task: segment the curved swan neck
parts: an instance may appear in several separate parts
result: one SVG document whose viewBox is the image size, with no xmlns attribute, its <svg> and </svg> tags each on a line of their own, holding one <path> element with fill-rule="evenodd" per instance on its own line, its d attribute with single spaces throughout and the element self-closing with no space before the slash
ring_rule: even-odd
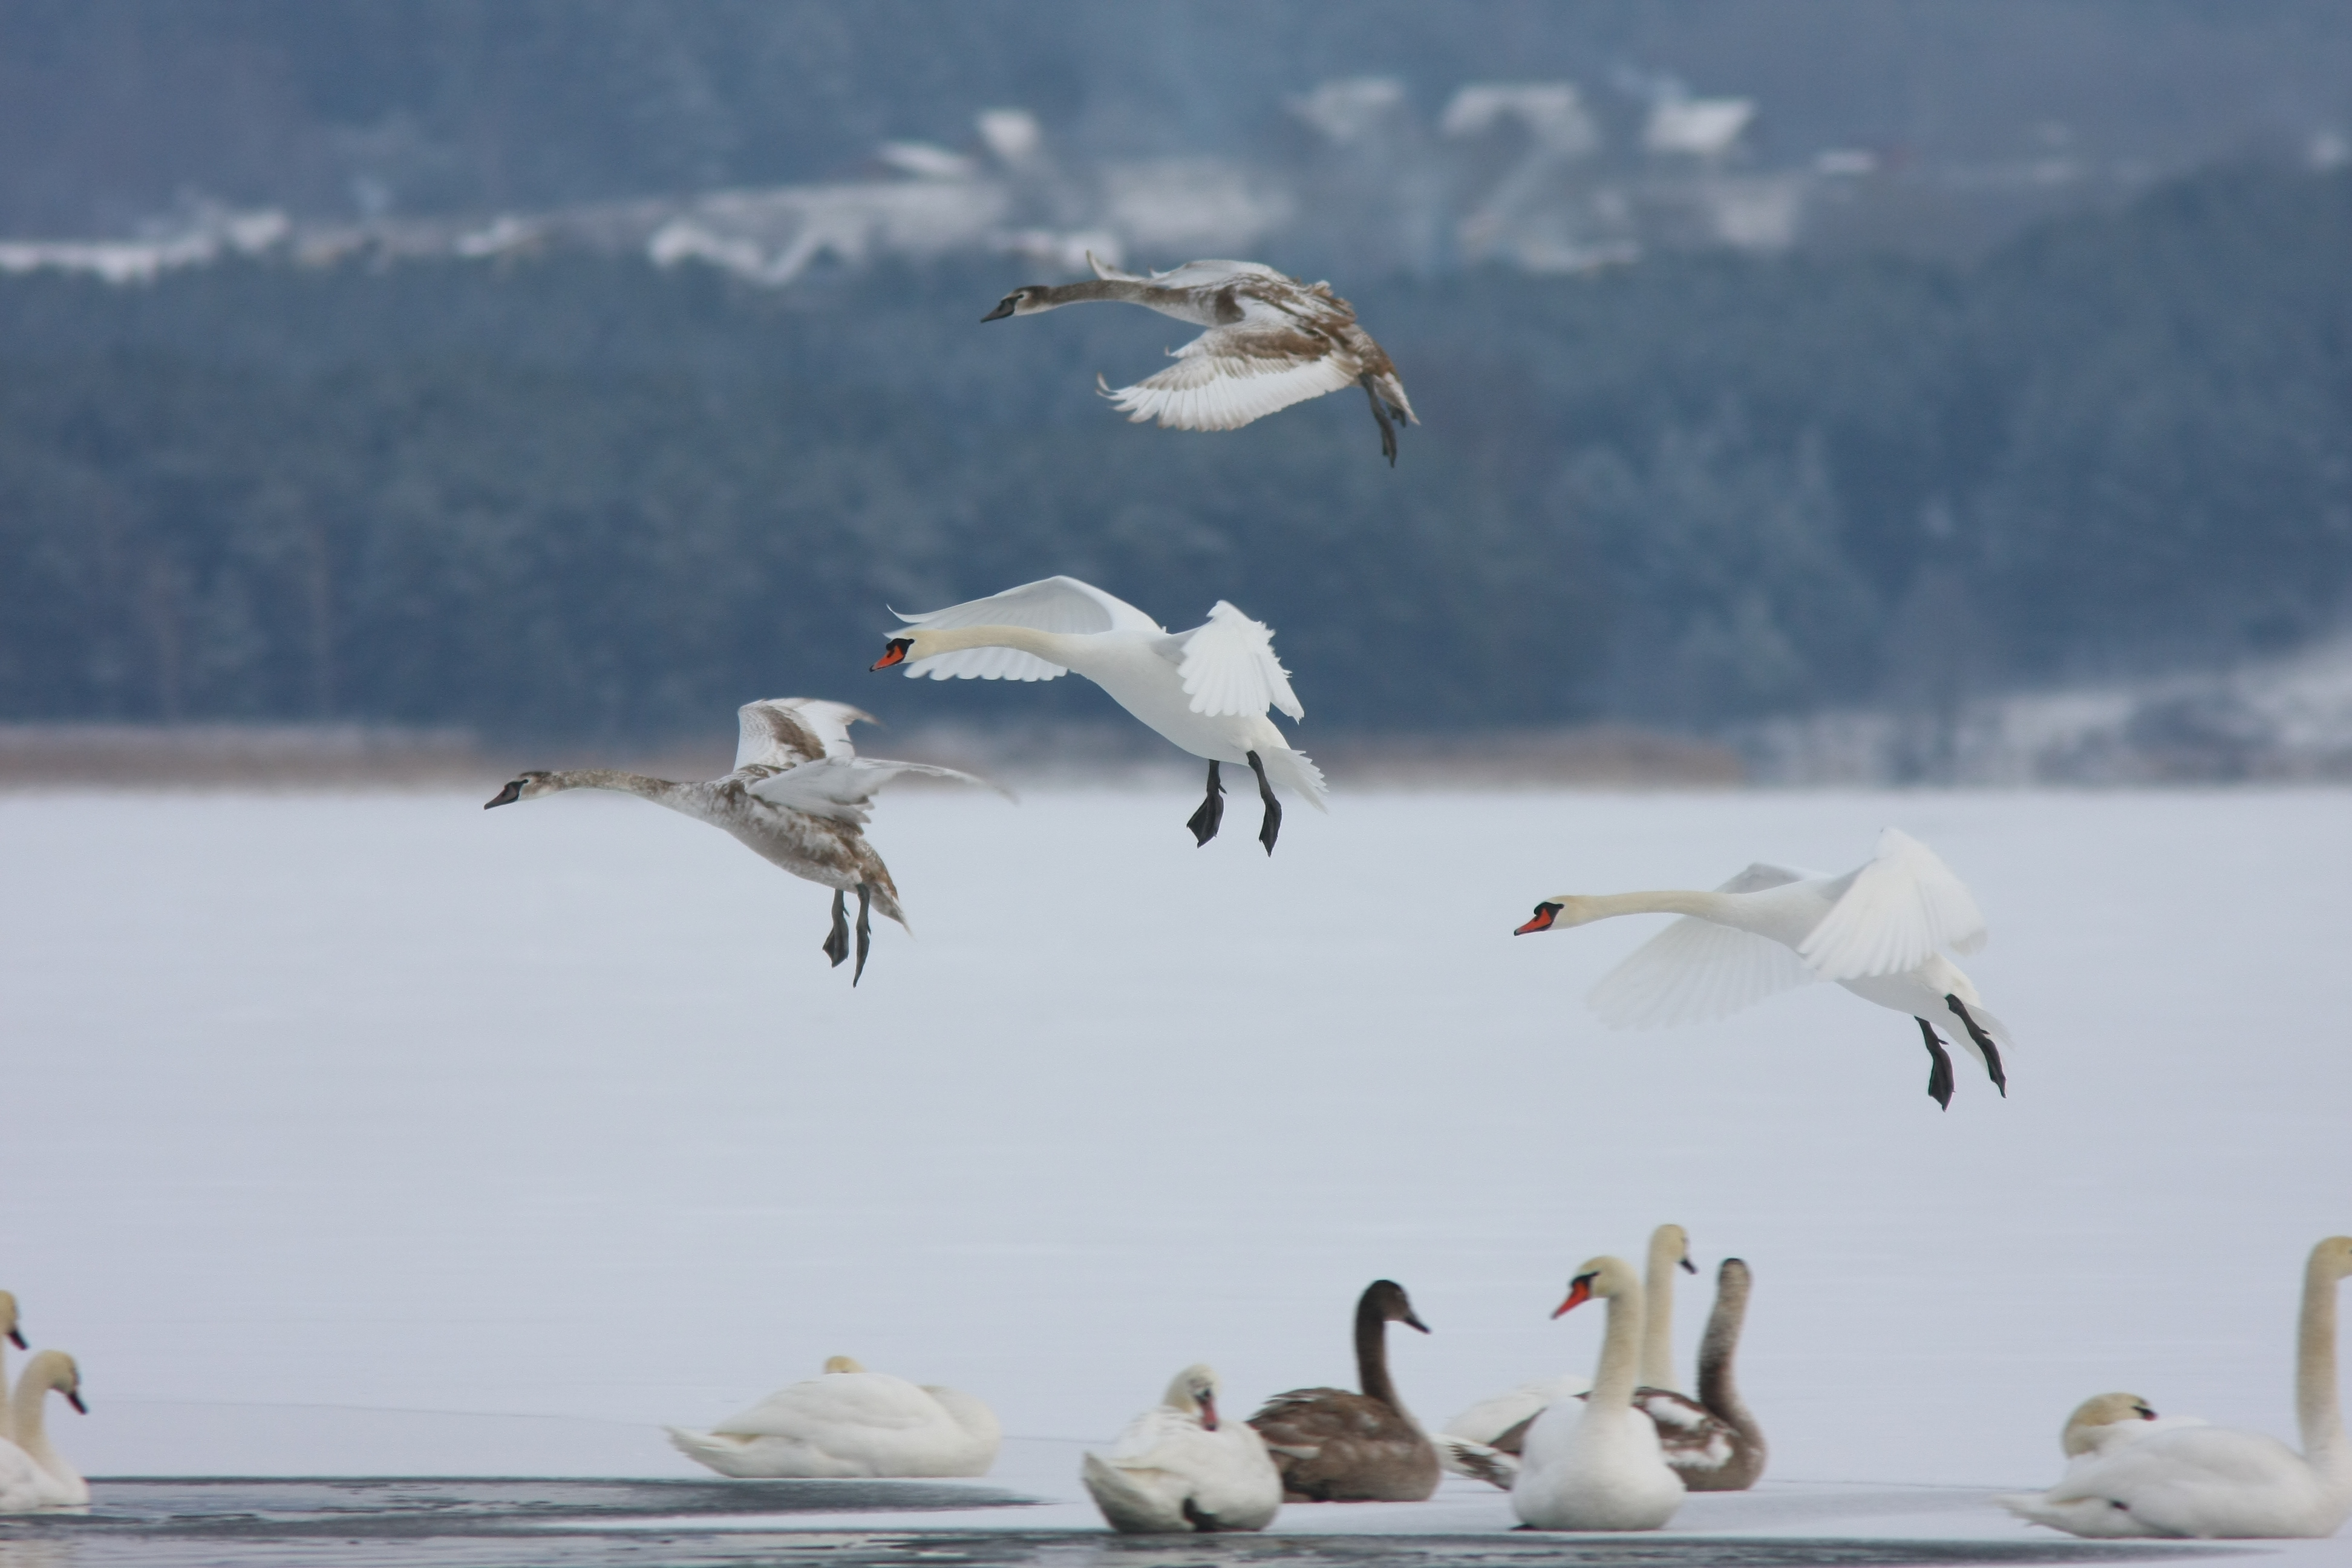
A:
<svg viewBox="0 0 2352 1568">
<path fill-rule="evenodd" d="M 1672 1325 L 1675 1272 L 1687 1254 L 1687 1239 L 1678 1226 L 1662 1226 L 1654 1233 L 1649 1250 L 1644 1285 L 1644 1320 L 1641 1374 L 1642 1384 L 1669 1392 L 1681 1392 L 1674 1367 Z"/>
<path fill-rule="evenodd" d="M 1664 913 L 1715 919 L 1726 909 L 1726 895 L 1698 890 L 1669 889 L 1581 896 L 1579 900 L 1583 920 L 1590 921 L 1633 914 Z"/>
<path fill-rule="evenodd" d="M 1359 1373 L 1359 1386 L 1363 1394 L 1384 1404 L 1402 1414 L 1404 1408 L 1390 1374 L 1386 1353 L 1386 1318 L 1380 1305 L 1369 1296 L 1358 1304 L 1354 1330 L 1354 1344 Z"/>
<path fill-rule="evenodd" d="M 44 1413 L 47 1395 L 58 1384 L 50 1373 L 56 1369 L 44 1359 L 57 1352 L 43 1352 L 27 1364 L 9 1399 L 13 1440 L 36 1464 L 54 1477 L 68 1478 L 77 1474 L 50 1444 L 46 1434 Z"/>
<path fill-rule="evenodd" d="M 2336 1327 L 2338 1274 L 2325 1267 L 2322 1249 L 2315 1249 L 2305 1272 L 2297 1337 L 2297 1413 L 2305 1458 L 2315 1459 L 2327 1458 L 2352 1463 L 2352 1445 L 2348 1445 L 2342 1418 L 2337 1384 Z"/>
<path fill-rule="evenodd" d="M 1609 1296 L 1606 1326 L 1598 1369 L 1588 1400 L 1588 1408 L 1631 1408 L 1637 1383 L 1644 1313 L 1644 1291 L 1630 1271 Z"/>
<path fill-rule="evenodd" d="M 1696 1389 L 1701 1405 L 1752 1442 L 1760 1440 L 1760 1427 L 1736 1391 L 1734 1363 L 1751 1284 L 1749 1273 L 1741 1259 L 1727 1259 L 1719 1268 L 1717 1296 L 1700 1344 Z"/>
</svg>

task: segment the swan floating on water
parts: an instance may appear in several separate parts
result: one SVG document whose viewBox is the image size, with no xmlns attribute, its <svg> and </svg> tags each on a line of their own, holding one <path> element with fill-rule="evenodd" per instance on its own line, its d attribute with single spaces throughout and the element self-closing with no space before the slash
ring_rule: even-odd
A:
<svg viewBox="0 0 2352 1568">
<path fill-rule="evenodd" d="M 2055 1486 L 2041 1493 L 1999 1497 L 1994 1500 L 2030 1521 L 2084 1537 L 2316 1538 L 2331 1536 L 2352 1513 L 2352 1439 L 2347 1439 L 2337 1384 L 2336 1317 L 2339 1282 L 2352 1272 L 2352 1237 L 2332 1237 L 2318 1242 L 2307 1258 L 2298 1320 L 2295 1398 L 2303 1452 L 2266 1435 L 2200 1424 L 2092 1443 Z"/>
<path fill-rule="evenodd" d="M 1644 1294 L 1641 1281 L 1624 1260 L 1604 1255 L 1580 1266 L 1555 1318 L 1596 1297 L 1608 1300 L 1608 1326 L 1590 1395 L 1557 1402 L 1536 1419 L 1527 1433 L 1519 1472 L 1511 1491 L 1512 1508 L 1523 1523 L 1541 1530 L 1643 1531 L 1662 1528 L 1673 1516 L 1685 1496 L 1685 1482 L 1665 1461 L 1656 1425 L 1633 1403 L 1640 1363 Z"/>
<path fill-rule="evenodd" d="M 1259 263 L 1199 259 L 1170 271 L 1142 276 L 1118 271 L 1087 253 L 1097 279 L 1063 285 L 1024 287 L 1004 297 L 982 321 L 1042 312 L 1078 302 L 1129 302 L 1209 330 L 1171 354 L 1178 363 L 1142 382 L 1113 391 L 1097 376 L 1097 385 L 1134 424 L 1156 417 L 1162 427 L 1203 430 L 1234 429 L 1280 409 L 1356 384 L 1365 390 L 1381 431 L 1382 452 L 1393 467 L 1398 453 L 1394 419 L 1417 423 L 1392 362 L 1357 321 L 1353 308 L 1324 283 L 1306 285 Z"/>
<path fill-rule="evenodd" d="M 672 1442 L 685 1455 L 724 1475 L 740 1478 L 940 1478 L 984 1476 L 994 1462 L 1002 1439 L 1001 1426 L 990 1408 L 968 1394 L 868 1371 L 851 1357 L 835 1356 L 819 1377 L 788 1386 L 708 1431 L 667 1428 Z"/>
<path fill-rule="evenodd" d="M 1197 1364 L 1179 1373 L 1167 1389 L 1161 1404 L 1135 1417 L 1106 1453 L 1085 1455 L 1080 1474 L 1088 1491 L 1113 1529 L 1128 1533 L 1206 1532 L 1262 1530 L 1275 1518 L 1283 1500 L 1283 1479 L 1258 1432 L 1246 1423 L 1223 1421 L 1216 1403 L 1221 1383 L 1212 1368 Z"/>
<path fill-rule="evenodd" d="M 9 1397 L 13 1439 L 0 1443 L 0 1514 L 85 1505 L 91 1500 L 88 1483 L 48 1441 L 44 1420 L 45 1399 L 50 1392 L 58 1393 L 78 1413 L 88 1414 L 80 1394 L 79 1370 L 72 1357 L 59 1351 L 44 1350 L 30 1358 Z"/>
<path fill-rule="evenodd" d="M 631 794 L 722 829 L 775 866 L 834 889 L 832 924 L 822 949 L 836 968 L 851 954 L 845 893 L 858 896 L 853 986 L 862 975 L 870 945 L 870 908 L 907 927 L 889 871 L 861 833 L 873 795 L 898 777 L 912 773 L 996 788 L 968 773 L 940 766 L 857 756 L 848 737 L 849 724 L 873 717 L 847 704 L 804 698 L 782 698 L 748 703 L 739 710 L 739 747 L 733 770 L 713 780 L 683 784 L 616 770 L 526 771 L 505 785 L 485 810 L 582 787 Z"/>
<path fill-rule="evenodd" d="M 1443 1474 L 1435 1447 L 1401 1400 L 1388 1369 L 1386 1324 L 1395 1321 L 1427 1334 L 1402 1286 L 1382 1279 L 1367 1287 L 1356 1307 L 1353 1333 L 1361 1394 L 1323 1386 L 1274 1394 L 1251 1418 L 1280 1469 L 1286 1502 L 1421 1501 L 1434 1493 Z"/>
<path fill-rule="evenodd" d="M 1265 810 L 1258 839 L 1271 855 L 1283 820 L 1277 784 L 1323 811 L 1324 780 L 1311 760 L 1289 745 L 1266 715 L 1269 705 L 1299 721 L 1304 711 L 1272 647 L 1272 630 L 1221 600 L 1202 626 L 1172 635 L 1135 606 L 1077 579 L 1058 575 L 926 614 L 898 616 L 908 626 L 890 638 L 874 670 L 903 666 L 910 678 L 1049 680 L 1074 670 L 1097 684 L 1133 716 L 1180 748 L 1209 762 L 1205 799 L 1187 824 L 1199 846 L 1216 836 L 1223 813 L 1221 763 L 1247 763 L 1255 777 Z"/>
<path fill-rule="evenodd" d="M 1601 895 L 1561 894 L 1539 903 L 1516 934 L 1528 934 L 1629 914 L 1668 913 L 1685 916 L 1628 956 L 1596 984 L 1588 1002 L 1611 1027 L 1640 1027 L 1704 1021 L 1727 1016 L 1783 990 L 1820 980 L 1831 980 L 1867 1001 L 1915 1016 L 1931 1059 L 1928 1095 L 1948 1110 L 1954 1086 L 1951 1062 L 1937 1027 L 1974 1053 L 2005 1097 L 2006 1076 L 2001 1049 L 2014 1043 L 2009 1027 L 1986 1009 L 1974 985 L 1938 949 L 1972 952 L 1983 946 L 1986 925 L 1969 889 L 1927 846 L 1891 827 L 1883 832 L 1873 861 L 1838 877 L 1758 862 L 1712 891 L 1673 890 Z"/>
</svg>

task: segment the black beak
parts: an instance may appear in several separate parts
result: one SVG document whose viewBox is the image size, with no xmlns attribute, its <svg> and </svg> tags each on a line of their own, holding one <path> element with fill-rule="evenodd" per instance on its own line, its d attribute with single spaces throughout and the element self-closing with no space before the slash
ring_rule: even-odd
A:
<svg viewBox="0 0 2352 1568">
<path fill-rule="evenodd" d="M 981 320 L 984 322 L 1008 317 L 1014 313 L 1019 295 L 1009 295 L 1001 300 L 999 304 Z"/>
<path fill-rule="evenodd" d="M 1680 1262 L 1681 1268 L 1687 1273 L 1695 1275 L 1698 1272 L 1694 1263 L 1685 1256 Z"/>
<path fill-rule="evenodd" d="M 77 1389 L 68 1389 L 62 1391 L 65 1397 L 78 1414 L 88 1415 L 88 1408 Z"/>
<path fill-rule="evenodd" d="M 1425 1334 L 1433 1332 L 1417 1316 L 1408 1311 L 1401 1321 L 1409 1326 Z"/>
<path fill-rule="evenodd" d="M 518 779 L 507 784 L 494 798 L 485 803 L 484 810 L 517 802 L 525 781 Z"/>
<path fill-rule="evenodd" d="M 6 1337 L 9 1342 L 20 1351 L 28 1350 L 27 1342 L 17 1329 L 12 1327 L 7 1332 Z"/>
</svg>

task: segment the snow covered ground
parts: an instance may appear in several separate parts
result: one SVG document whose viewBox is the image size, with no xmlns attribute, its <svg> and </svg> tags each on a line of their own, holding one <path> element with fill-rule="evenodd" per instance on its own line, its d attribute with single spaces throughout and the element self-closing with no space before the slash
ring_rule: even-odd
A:
<svg viewBox="0 0 2352 1568">
<path fill-rule="evenodd" d="M 826 899 L 707 828 L 625 799 L 579 795 L 484 815 L 478 796 L 26 795 L 0 797 L 0 1023 L 5 1029 L 0 1269 L 35 1341 L 79 1354 L 93 1414 L 53 1415 L 66 1451 L 102 1474 L 697 1474 L 656 1428 L 718 1418 L 835 1354 L 982 1394 L 1014 1434 L 1001 1479 L 1062 1496 L 1080 1443 L 1105 1438 L 1191 1360 L 1217 1364 L 1237 1408 L 1282 1387 L 1349 1381 L 1349 1310 L 1370 1278 L 1402 1280 L 1435 1334 L 1398 1336 L 1398 1381 L 1425 1419 L 1532 1376 L 1591 1365 L 1601 1314 L 1549 1320 L 1573 1264 L 1683 1222 L 1702 1264 L 1743 1256 L 1758 1279 L 1740 1371 L 1782 1481 L 1844 1484 L 1844 1498 L 2048 1481 L 2064 1413 L 2089 1393 L 2128 1388 L 2175 1412 L 2292 1436 L 2291 1338 L 2301 1259 L 2319 1236 L 2352 1230 L 2351 1071 L 2339 997 L 2352 816 L 2343 793 L 1339 795 L 1328 818 L 1295 809 L 1271 861 L 1255 845 L 1255 803 L 1234 796 L 1223 839 L 1195 852 L 1175 793 L 898 793 L 875 825 L 921 938 L 884 928 L 862 986 L 821 960 Z M 1827 986 L 1778 998 L 1721 1026 L 1617 1036 L 1583 1011 L 1581 993 L 1657 920 L 1513 940 L 1508 931 L 1551 892 L 1712 884 L 1758 857 L 1843 868 L 1893 822 L 1934 845 L 1979 891 L 1995 936 L 1969 970 L 2021 1037 L 2006 1102 L 1967 1062 L 1949 1113 L 1930 1102 L 1916 1026 Z M 1290 1510 L 1410 1531 L 1501 1526 L 1501 1496 L 1466 1489 L 1423 1510 Z M 1934 1529 L 2014 1536 L 2021 1530 L 1974 1500 Z M 1708 1301 L 1705 1278 L 1678 1299 L 1685 1363 Z M 1802 1507 L 1800 1488 L 1700 1512 Z"/>
</svg>

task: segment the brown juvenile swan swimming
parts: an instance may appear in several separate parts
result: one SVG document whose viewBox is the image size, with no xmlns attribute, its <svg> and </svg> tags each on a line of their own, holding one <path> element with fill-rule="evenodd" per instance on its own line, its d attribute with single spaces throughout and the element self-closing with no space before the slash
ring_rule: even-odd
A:
<svg viewBox="0 0 2352 1568">
<path fill-rule="evenodd" d="M 680 783 L 614 770 L 526 771 L 508 784 L 485 809 L 573 789 L 593 788 L 632 794 L 720 828 L 772 863 L 799 877 L 835 889 L 831 927 L 822 949 L 837 968 L 852 951 L 845 896 L 853 889 L 858 897 L 853 985 L 861 976 L 870 945 L 869 908 L 907 926 L 888 869 L 861 833 L 871 797 L 894 778 L 910 773 L 997 787 L 958 770 L 928 764 L 858 757 L 849 741 L 848 725 L 872 717 L 846 704 L 806 698 L 784 698 L 751 702 L 739 710 L 740 743 L 733 771 L 709 781 Z"/>
<path fill-rule="evenodd" d="M 1375 1280 L 1361 1295 L 1355 1312 L 1354 1341 L 1362 1394 L 1322 1386 L 1274 1394 L 1248 1422 L 1263 1437 L 1283 1476 L 1285 1501 L 1420 1501 L 1433 1495 L 1442 1476 L 1433 1444 L 1402 1405 L 1387 1368 L 1385 1327 L 1398 1321 L 1425 1334 L 1430 1331 L 1414 1313 L 1404 1289 L 1391 1280 Z"/>
<path fill-rule="evenodd" d="M 1381 430 L 1382 452 L 1393 467 L 1398 453 L 1393 416 L 1408 424 L 1418 423 L 1388 353 L 1356 322 L 1354 309 L 1326 283 L 1304 284 L 1259 263 L 1202 259 L 1149 278 L 1118 271 L 1088 254 L 1097 279 L 1055 286 L 1025 286 L 1008 294 L 982 321 L 1042 312 L 1075 302 L 1129 302 L 1209 329 L 1171 354 L 1178 363 L 1140 383 L 1113 391 L 1097 377 L 1098 388 L 1137 424 L 1156 416 L 1161 427 L 1204 430 L 1235 429 L 1279 409 L 1354 384 L 1363 386 Z"/>
</svg>

